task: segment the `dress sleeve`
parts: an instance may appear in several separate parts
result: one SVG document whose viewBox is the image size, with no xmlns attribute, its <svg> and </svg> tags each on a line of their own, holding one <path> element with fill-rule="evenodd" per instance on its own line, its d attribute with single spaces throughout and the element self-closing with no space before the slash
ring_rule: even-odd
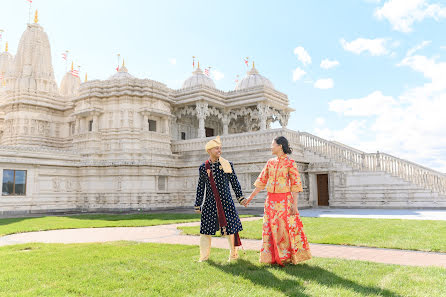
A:
<svg viewBox="0 0 446 297">
<path fill-rule="evenodd" d="M 195 210 L 201 210 L 201 206 L 203 202 L 204 192 L 205 194 L 206 176 L 206 172 L 202 166 L 200 166 L 199 171 L 199 177 L 196 194 L 196 198 L 194 206 Z"/>
<path fill-rule="evenodd" d="M 254 184 L 254 185 L 256 188 L 260 188 L 263 190 L 267 184 L 269 177 L 269 160 L 258 177 Z"/>
<path fill-rule="evenodd" d="M 229 174 L 229 180 L 236 196 L 237 201 L 240 203 L 245 199 L 243 196 L 243 194 L 240 183 L 239 182 L 233 166 L 233 164 L 231 161 L 230 164 L 232 169 L 232 173 Z"/>
<path fill-rule="evenodd" d="M 301 179 L 297 166 L 296 162 L 293 160 L 291 165 L 289 169 L 289 173 L 290 183 L 291 188 L 290 191 L 293 192 L 301 192 L 303 191 Z"/>
</svg>

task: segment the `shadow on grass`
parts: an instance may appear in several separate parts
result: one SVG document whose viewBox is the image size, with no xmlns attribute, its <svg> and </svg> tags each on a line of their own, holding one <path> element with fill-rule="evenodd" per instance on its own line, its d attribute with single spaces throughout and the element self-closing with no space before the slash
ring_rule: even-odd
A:
<svg viewBox="0 0 446 297">
<path fill-rule="evenodd" d="M 226 273 L 245 278 L 254 284 L 268 288 L 272 288 L 288 296 L 310 296 L 303 292 L 305 289 L 303 284 L 307 282 L 314 282 L 326 287 L 342 287 L 348 290 L 354 291 L 365 296 L 375 295 L 379 296 L 400 297 L 400 295 L 386 289 L 382 289 L 377 287 L 362 285 L 350 280 L 341 277 L 331 272 L 319 267 L 311 266 L 307 264 L 291 265 L 285 267 L 271 266 L 257 266 L 249 261 L 239 259 L 237 262 L 229 264 L 220 264 L 211 260 L 207 261 L 209 265 L 218 269 Z M 299 279 L 299 281 L 288 279 L 281 279 L 275 276 L 270 270 L 282 270 L 283 271 L 293 277 Z"/>
</svg>

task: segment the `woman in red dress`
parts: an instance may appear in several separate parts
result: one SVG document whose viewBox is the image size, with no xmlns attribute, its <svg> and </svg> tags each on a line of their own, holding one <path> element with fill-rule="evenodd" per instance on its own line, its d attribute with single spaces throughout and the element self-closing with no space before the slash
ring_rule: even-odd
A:
<svg viewBox="0 0 446 297">
<path fill-rule="evenodd" d="M 249 197 L 245 206 L 263 189 L 267 188 L 267 197 L 264 208 L 262 241 L 263 241 L 260 253 L 260 262 L 273 264 L 276 263 L 283 266 L 286 263 L 296 264 L 312 258 L 308 242 L 304 232 L 297 207 L 298 197 L 298 193 L 303 191 L 300 175 L 298 171 L 296 162 L 287 155 L 293 153 L 285 137 L 279 136 L 273 140 L 271 147 L 272 152 L 276 157 L 269 160 L 257 179 L 254 184 L 256 188 Z"/>
</svg>

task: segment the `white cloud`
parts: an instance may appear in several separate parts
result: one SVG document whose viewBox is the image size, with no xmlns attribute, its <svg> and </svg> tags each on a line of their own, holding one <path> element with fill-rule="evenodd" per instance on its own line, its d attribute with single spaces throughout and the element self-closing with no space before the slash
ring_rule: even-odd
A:
<svg viewBox="0 0 446 297">
<path fill-rule="evenodd" d="M 379 56 L 388 54 L 389 52 L 386 46 L 388 39 L 384 38 L 368 39 L 362 38 L 358 38 L 348 43 L 343 37 L 340 42 L 344 49 L 344 50 L 352 52 L 359 55 L 363 52 L 367 51 L 373 56 Z"/>
<path fill-rule="evenodd" d="M 405 57 L 398 66 L 403 67 L 409 67 L 413 70 L 422 74 L 429 81 L 422 85 L 408 89 L 398 96 L 384 96 L 381 91 L 375 91 L 362 98 L 342 100 L 334 100 L 329 103 L 329 109 L 345 116 L 360 117 L 342 129 L 336 130 L 321 127 L 314 130 L 322 136 L 340 141 L 367 152 L 373 152 L 377 150 L 391 154 L 400 158 L 406 159 L 446 173 L 446 119 L 445 115 L 446 105 L 446 62 L 438 62 L 436 59 L 418 55 Z M 355 132 L 359 137 L 354 137 Z"/>
<path fill-rule="evenodd" d="M 320 126 L 324 124 L 325 123 L 325 119 L 322 117 L 317 117 L 315 120 L 316 125 L 319 125 Z"/>
<path fill-rule="evenodd" d="M 374 15 L 379 19 L 387 19 L 395 30 L 408 33 L 412 31 L 412 25 L 416 22 L 420 22 L 426 18 L 432 18 L 436 20 L 446 17 L 446 7 L 443 7 L 439 4 L 430 4 L 425 0 L 390 0 L 385 2 L 382 7 L 376 9 Z"/>
<path fill-rule="evenodd" d="M 329 69 L 334 67 L 339 66 L 339 62 L 337 60 L 333 60 L 325 59 L 321 61 L 320 66 L 321 68 L 325 69 Z"/>
<path fill-rule="evenodd" d="M 406 56 L 410 56 L 414 54 L 416 51 L 420 50 L 425 47 L 429 45 L 432 42 L 430 41 L 424 41 L 419 44 L 415 46 L 407 51 Z"/>
<path fill-rule="evenodd" d="M 306 73 L 304 70 L 298 67 L 294 70 L 293 71 L 293 81 L 296 81 L 301 79 Z"/>
<path fill-rule="evenodd" d="M 173 58 L 169 59 L 169 61 L 172 65 L 176 65 L 176 62 L 177 64 L 176 58 Z"/>
<path fill-rule="evenodd" d="M 299 46 L 294 49 L 294 54 L 297 55 L 298 60 L 302 62 L 305 67 L 307 64 L 311 64 L 312 61 L 310 56 L 308 52 L 301 46 Z"/>
<path fill-rule="evenodd" d="M 365 133 L 366 125 L 366 120 L 353 120 L 342 129 L 337 130 L 333 130 L 328 128 L 322 128 L 316 127 L 314 130 L 315 134 L 325 139 L 333 141 L 334 140 L 346 144 L 352 143 L 357 144 L 360 140 L 360 136 Z"/>
<path fill-rule="evenodd" d="M 418 97 L 432 96 L 437 92 L 446 90 L 446 62 L 436 62 L 435 58 L 427 58 L 426 56 L 417 55 L 413 56 L 408 56 L 403 59 L 397 66 L 407 66 L 414 70 L 423 74 L 425 78 L 430 79 L 430 82 L 425 83 L 423 86 L 411 89 L 407 92 L 402 95 L 402 98 L 408 101 L 416 101 Z"/>
<path fill-rule="evenodd" d="M 325 78 L 327 79 L 319 79 L 314 83 L 314 87 L 320 89 L 329 89 L 334 87 L 334 83 L 333 79 L 329 78 Z"/>
<path fill-rule="evenodd" d="M 329 110 L 349 116 L 367 116 L 378 115 L 391 109 L 397 103 L 393 97 L 389 96 L 385 96 L 379 91 L 374 91 L 374 92 L 362 98 L 342 100 L 339 99 L 329 102 Z"/>
<path fill-rule="evenodd" d="M 211 75 L 214 79 L 218 81 L 219 80 L 223 79 L 224 78 L 224 74 L 221 72 L 217 70 L 211 70 Z"/>
</svg>

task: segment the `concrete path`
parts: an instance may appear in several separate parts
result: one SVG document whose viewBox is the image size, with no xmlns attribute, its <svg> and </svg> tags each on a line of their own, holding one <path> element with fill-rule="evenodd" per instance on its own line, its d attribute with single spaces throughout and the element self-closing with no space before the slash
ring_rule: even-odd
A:
<svg viewBox="0 0 446 297">
<path fill-rule="evenodd" d="M 362 218 L 403 219 L 426 220 L 446 220 L 446 209 L 371 209 L 349 209 L 327 208 L 315 208 L 311 209 L 299 209 L 299 212 L 302 217 L 328 217 L 351 218 Z"/>
<path fill-rule="evenodd" d="M 197 226 L 199 222 L 188 223 L 164 225 L 145 227 L 123 227 L 101 228 L 67 229 L 14 234 L 0 237 L 0 246 L 29 243 L 33 242 L 50 243 L 82 243 L 103 242 L 123 240 L 143 242 L 174 244 L 199 245 L 199 237 L 195 236 L 181 235 L 181 231 L 176 228 L 180 226 Z M 439 253 L 377 248 L 359 247 L 337 245 L 321 244 L 310 244 L 310 248 L 313 256 L 317 257 L 338 258 L 344 259 L 369 261 L 383 263 L 416 266 L 437 266 L 446 268 L 446 253 Z M 261 240 L 254 240 L 242 239 L 243 246 L 245 250 L 260 250 L 261 244 Z M 228 244 L 225 238 L 214 237 L 212 240 L 212 247 L 226 249 Z M 242 218 L 242 221 L 257 220 L 262 218 L 254 217 L 249 218 Z"/>
</svg>

